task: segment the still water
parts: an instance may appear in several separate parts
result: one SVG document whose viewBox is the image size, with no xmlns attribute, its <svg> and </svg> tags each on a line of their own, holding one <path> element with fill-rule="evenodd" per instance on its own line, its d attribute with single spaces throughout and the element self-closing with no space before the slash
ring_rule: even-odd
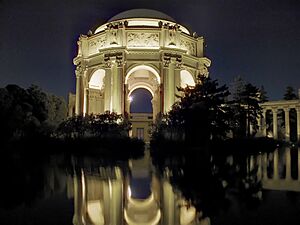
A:
<svg viewBox="0 0 300 225">
<path fill-rule="evenodd" d="M 36 159 L 29 157 L 25 159 L 15 155 L 1 161 L 2 177 L 1 187 L 0 224 L 93 224 L 98 225 L 107 224 L 116 225 L 120 224 L 139 225 L 153 224 L 178 225 L 212 224 L 216 225 L 233 224 L 269 225 L 299 224 L 300 218 L 300 149 L 283 147 L 271 153 L 248 156 L 244 159 L 232 156 L 228 156 L 218 162 L 212 159 L 212 168 L 193 169 L 199 167 L 190 163 L 187 159 L 182 158 L 152 159 L 148 148 L 143 159 L 131 159 L 127 161 L 118 161 L 60 155 Z"/>
</svg>

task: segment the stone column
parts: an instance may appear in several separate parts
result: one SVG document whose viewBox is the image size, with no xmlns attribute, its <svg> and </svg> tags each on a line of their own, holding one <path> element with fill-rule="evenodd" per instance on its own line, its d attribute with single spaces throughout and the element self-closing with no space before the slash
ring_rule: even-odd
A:
<svg viewBox="0 0 300 225">
<path fill-rule="evenodd" d="M 169 96 L 170 100 L 169 105 L 170 103 L 169 108 L 170 111 L 171 107 L 175 102 L 175 65 L 173 61 L 171 64 L 170 62 L 169 68 L 169 72 L 168 76 L 169 80 Z"/>
<path fill-rule="evenodd" d="M 290 129 L 289 114 L 289 108 L 285 108 L 284 110 L 285 114 L 285 138 L 286 136 L 285 140 L 287 141 L 290 141 Z"/>
<path fill-rule="evenodd" d="M 112 111 L 111 102 L 112 98 L 111 87 L 111 74 L 112 76 L 111 68 L 109 65 L 106 69 L 105 67 L 105 80 L 104 101 L 104 110 L 107 111 Z"/>
<path fill-rule="evenodd" d="M 82 170 L 81 175 L 81 176 L 74 175 L 74 209 L 73 224 L 76 225 L 81 225 L 85 224 L 86 214 L 86 200 L 85 185 L 84 174 Z"/>
<path fill-rule="evenodd" d="M 300 181 L 300 148 L 298 148 L 298 158 L 297 162 L 298 166 L 298 181 Z"/>
<path fill-rule="evenodd" d="M 299 143 L 300 140 L 300 108 L 296 108 L 297 116 L 297 139 Z M 299 175 L 300 177 L 300 174 Z"/>
<path fill-rule="evenodd" d="M 169 62 L 171 61 L 165 60 L 163 66 L 163 97 L 164 95 L 163 104 L 163 113 L 167 113 L 169 111 L 170 107 L 169 90 Z"/>
<path fill-rule="evenodd" d="M 110 180 L 103 180 L 102 186 L 103 188 L 103 207 L 104 207 L 103 211 L 105 224 L 111 224 L 110 221 L 110 217 L 111 199 L 111 189 Z"/>
<path fill-rule="evenodd" d="M 267 172 L 267 153 L 264 153 L 263 158 L 263 179 L 267 180 L 268 179 Z"/>
<path fill-rule="evenodd" d="M 266 114 L 267 110 L 265 109 L 263 109 L 263 113 L 262 118 L 263 116 L 262 121 L 262 128 L 263 136 L 266 137 L 267 135 L 267 129 L 266 131 L 267 127 L 266 120 L 267 112 Z"/>
<path fill-rule="evenodd" d="M 291 159 L 290 150 L 287 146 L 285 149 L 286 163 L 286 178 L 284 179 L 289 180 L 291 179 Z"/>
<path fill-rule="evenodd" d="M 82 112 L 82 97 L 81 99 L 82 93 L 82 75 L 80 71 L 76 70 L 76 92 L 75 113 L 76 115 L 80 115 Z"/>
<path fill-rule="evenodd" d="M 180 98 L 176 97 L 177 94 L 177 96 L 180 94 L 177 89 L 179 86 L 180 88 L 180 78 L 181 64 L 177 64 L 175 67 L 174 77 L 175 81 L 175 93 L 174 91 L 175 95 L 175 101 L 180 100 L 178 99 Z"/>
<path fill-rule="evenodd" d="M 114 86 L 116 89 L 116 97 L 114 105 L 115 105 L 115 110 L 118 114 L 122 114 L 123 109 L 122 105 L 123 99 L 123 64 L 120 60 L 120 62 L 117 61 L 116 68 L 116 72 L 115 81 L 114 79 L 115 84 Z"/>
<path fill-rule="evenodd" d="M 86 88 L 84 90 L 84 100 L 83 113 L 84 117 L 87 113 L 88 115 L 89 107 L 88 109 L 89 105 L 89 90 L 90 89 Z"/>
<path fill-rule="evenodd" d="M 273 117 L 273 138 L 277 140 L 278 138 L 278 132 L 277 128 L 278 130 L 278 126 L 277 122 L 278 124 L 277 113 L 277 109 L 272 109 Z"/>
<path fill-rule="evenodd" d="M 262 178 L 262 156 L 260 153 L 257 157 L 257 161 L 258 167 L 257 176 L 258 180 L 261 180 Z"/>
<path fill-rule="evenodd" d="M 273 163 L 274 170 L 273 179 L 276 180 L 279 178 L 278 167 L 278 150 L 277 148 L 274 152 L 274 160 L 273 158 L 274 165 Z"/>
</svg>

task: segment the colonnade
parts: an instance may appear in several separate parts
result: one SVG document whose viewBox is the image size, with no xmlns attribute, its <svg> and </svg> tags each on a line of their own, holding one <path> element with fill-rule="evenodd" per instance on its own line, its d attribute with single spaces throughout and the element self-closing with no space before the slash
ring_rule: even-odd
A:
<svg viewBox="0 0 300 225">
<path fill-rule="evenodd" d="M 292 171 L 291 148 L 286 147 L 282 155 L 286 161 L 281 165 L 279 158 L 280 152 L 277 148 L 273 153 L 266 153 L 260 154 L 256 156 L 250 156 L 250 166 L 249 164 L 250 171 L 255 168 L 255 164 L 258 168 L 257 175 L 258 180 L 262 181 L 263 188 L 268 189 L 277 190 L 296 191 L 300 191 L 300 147 L 297 151 L 297 159 L 292 161 L 297 163 L 297 170 L 298 175 L 297 179 L 292 178 Z M 284 168 L 285 164 L 285 174 L 281 177 L 279 173 L 280 167 Z M 273 173 L 268 177 L 268 170 L 269 166 L 273 168 Z M 269 163 L 272 161 L 273 165 Z"/>
<path fill-rule="evenodd" d="M 272 111 L 273 119 L 273 137 L 274 139 L 278 139 L 278 111 L 283 109 L 284 113 L 285 133 L 285 139 L 286 141 L 290 141 L 290 112 L 291 108 L 296 110 L 297 120 L 297 136 L 298 142 L 300 139 L 300 101 L 298 100 L 287 100 L 285 101 L 272 101 L 261 104 L 261 106 L 263 109 L 262 116 L 263 117 L 259 119 L 260 131 L 262 132 L 263 136 L 267 136 L 267 126 L 266 121 L 267 113 L 268 111 Z"/>
</svg>

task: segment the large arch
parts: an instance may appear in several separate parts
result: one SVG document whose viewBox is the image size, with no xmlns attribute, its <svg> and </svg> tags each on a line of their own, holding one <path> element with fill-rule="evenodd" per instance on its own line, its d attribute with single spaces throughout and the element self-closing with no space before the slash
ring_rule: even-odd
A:
<svg viewBox="0 0 300 225">
<path fill-rule="evenodd" d="M 88 81 L 88 87 L 87 91 L 88 93 L 89 94 L 85 95 L 84 102 L 84 114 L 88 112 L 88 113 L 99 114 L 104 112 L 104 93 L 105 79 L 106 73 L 104 69 L 97 69 L 90 74 Z"/>
<path fill-rule="evenodd" d="M 158 71 L 151 66 L 147 65 L 136 65 L 131 68 L 130 68 L 126 74 L 125 80 L 125 84 L 129 83 L 128 82 L 128 77 L 129 79 L 130 75 L 139 70 L 146 70 L 150 72 L 155 75 L 156 78 L 159 85 L 161 82 L 161 81 Z"/>
</svg>

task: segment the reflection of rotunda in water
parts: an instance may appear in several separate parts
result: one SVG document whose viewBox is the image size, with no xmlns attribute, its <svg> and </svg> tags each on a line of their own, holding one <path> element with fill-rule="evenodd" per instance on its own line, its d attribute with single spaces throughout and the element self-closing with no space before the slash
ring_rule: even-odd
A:
<svg viewBox="0 0 300 225">
<path fill-rule="evenodd" d="M 147 225 L 164 224 L 180 225 L 197 224 L 196 209 L 188 204 L 178 191 L 174 191 L 170 183 L 167 171 L 161 176 L 156 173 L 149 157 L 149 151 L 146 151 L 145 158 L 136 160 L 129 160 L 129 162 L 119 166 L 95 167 L 91 168 L 91 165 L 77 169 L 74 167 L 75 174 L 69 179 L 68 186 L 69 197 L 74 197 L 74 211 L 73 224 L 94 224 L 96 225 L 109 224 Z"/>
</svg>

